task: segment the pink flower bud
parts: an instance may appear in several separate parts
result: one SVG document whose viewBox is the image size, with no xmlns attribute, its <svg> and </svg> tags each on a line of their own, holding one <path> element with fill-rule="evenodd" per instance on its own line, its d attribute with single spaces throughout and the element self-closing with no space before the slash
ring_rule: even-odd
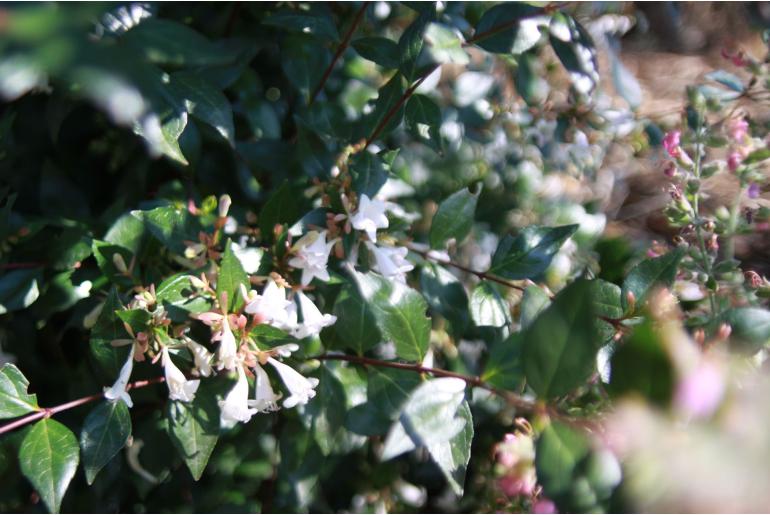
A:
<svg viewBox="0 0 770 515">
<path fill-rule="evenodd" d="M 729 171 L 734 173 L 740 165 L 743 159 L 742 155 L 738 151 L 734 151 L 729 154 L 727 161 L 727 164 Z"/>
<path fill-rule="evenodd" d="M 662 142 L 663 146 L 669 155 L 674 158 L 678 158 L 681 154 L 681 149 L 680 145 L 681 133 L 680 131 L 671 131 L 665 135 Z"/>
<path fill-rule="evenodd" d="M 536 485 L 536 477 L 534 473 L 534 469 L 530 469 L 521 475 L 511 475 L 503 477 L 498 481 L 498 485 L 505 495 L 509 497 L 514 497 L 522 495 L 529 496 L 532 494 Z"/>
<path fill-rule="evenodd" d="M 726 130 L 728 137 L 734 141 L 739 142 L 744 140 L 748 134 L 749 125 L 747 121 L 743 118 L 733 118 L 726 123 Z"/>
<path fill-rule="evenodd" d="M 725 384 L 722 371 L 715 363 L 705 358 L 699 365 L 682 379 L 677 388 L 675 396 L 675 404 L 686 416 L 697 418 L 705 418 L 714 413 L 718 407 L 725 393 Z"/>
<path fill-rule="evenodd" d="M 669 161 L 665 166 L 663 170 L 664 175 L 667 177 L 672 178 L 676 176 L 676 165 L 672 162 Z"/>
<path fill-rule="evenodd" d="M 554 514 L 558 513 L 554 502 L 546 498 L 542 497 L 535 501 L 532 505 L 532 513 L 537 514 Z"/>
</svg>

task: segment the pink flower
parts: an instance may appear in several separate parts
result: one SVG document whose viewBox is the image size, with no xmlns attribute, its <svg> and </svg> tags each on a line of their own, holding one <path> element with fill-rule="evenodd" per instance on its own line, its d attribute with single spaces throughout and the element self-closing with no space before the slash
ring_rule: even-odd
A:
<svg viewBox="0 0 770 515">
<path fill-rule="evenodd" d="M 663 172 L 665 176 L 671 178 L 675 177 L 676 173 L 676 165 L 672 162 L 669 161 L 665 166 Z"/>
<path fill-rule="evenodd" d="M 530 469 L 521 475 L 511 475 L 505 476 L 499 479 L 498 484 L 503 493 L 509 497 L 514 497 L 522 495 L 529 496 L 532 494 L 536 485 L 536 478 L 534 469 Z"/>
<path fill-rule="evenodd" d="M 749 133 L 749 125 L 747 121 L 743 118 L 733 118 L 727 122 L 726 126 L 726 130 L 729 137 L 731 139 L 734 141 L 743 141 Z"/>
<path fill-rule="evenodd" d="M 742 155 L 738 151 L 734 151 L 729 154 L 727 161 L 727 165 L 729 170 L 734 173 L 740 165 L 743 159 Z"/>
<path fill-rule="evenodd" d="M 675 396 L 675 404 L 685 415 L 695 418 L 706 418 L 714 413 L 722 400 L 725 390 L 725 385 L 722 370 L 710 360 L 704 359 L 700 364 L 680 381 Z"/>
<path fill-rule="evenodd" d="M 546 498 L 542 497 L 535 501 L 532 505 L 532 513 L 539 514 L 554 514 L 558 513 L 554 502 Z"/>
<path fill-rule="evenodd" d="M 671 157 L 676 158 L 680 157 L 681 153 L 680 141 L 681 137 L 681 131 L 671 131 L 665 135 L 662 143 L 664 148 Z"/>
<path fill-rule="evenodd" d="M 743 67 L 747 65 L 749 61 L 745 57 L 743 51 L 739 51 L 732 53 L 725 48 L 722 48 L 721 55 L 724 59 L 729 60 L 737 67 Z"/>
<path fill-rule="evenodd" d="M 760 188 L 758 184 L 756 183 L 750 183 L 747 192 L 749 198 L 754 199 L 758 198 L 760 194 Z"/>
</svg>

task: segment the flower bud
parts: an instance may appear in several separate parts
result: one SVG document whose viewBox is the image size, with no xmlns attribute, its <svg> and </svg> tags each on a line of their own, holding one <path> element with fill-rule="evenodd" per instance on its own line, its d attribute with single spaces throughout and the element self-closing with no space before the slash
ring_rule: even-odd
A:
<svg viewBox="0 0 770 515">
<path fill-rule="evenodd" d="M 222 218 L 227 217 L 232 201 L 230 195 L 224 194 L 219 198 L 218 215 Z"/>
<path fill-rule="evenodd" d="M 626 292 L 627 312 L 632 312 L 635 310 L 636 300 L 635 294 L 631 291 Z"/>
<path fill-rule="evenodd" d="M 128 274 L 128 269 L 124 259 L 121 254 L 115 252 L 112 256 L 112 260 L 113 264 L 118 271 L 123 274 Z"/>
<path fill-rule="evenodd" d="M 732 330 L 731 325 L 727 323 L 722 323 L 719 328 L 717 334 L 717 338 L 721 341 L 725 341 L 730 337 Z"/>
</svg>

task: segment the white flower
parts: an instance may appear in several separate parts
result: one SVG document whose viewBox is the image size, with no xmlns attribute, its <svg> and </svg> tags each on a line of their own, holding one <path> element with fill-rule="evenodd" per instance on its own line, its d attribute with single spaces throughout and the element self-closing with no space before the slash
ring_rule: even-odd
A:
<svg viewBox="0 0 770 515">
<path fill-rule="evenodd" d="M 213 355 L 206 347 L 188 338 L 186 340 L 187 346 L 194 358 L 195 366 L 198 370 L 201 376 L 206 377 L 210 376 L 212 372 L 211 362 Z"/>
<path fill-rule="evenodd" d="M 218 357 L 217 366 L 218 370 L 226 369 L 231 370 L 237 366 L 237 354 L 238 350 L 235 337 L 229 325 L 227 318 L 226 316 L 222 325 L 222 335 L 218 352 Z"/>
<path fill-rule="evenodd" d="M 387 203 L 377 199 L 370 199 L 366 194 L 362 194 L 360 198 L 358 209 L 350 218 L 353 228 L 366 232 L 367 235 L 372 242 L 376 241 L 376 233 L 377 229 L 387 228 L 389 224 L 388 219 L 385 213 L 389 207 Z"/>
<path fill-rule="evenodd" d="M 184 402 L 190 402 L 194 399 L 195 393 L 199 386 L 200 380 L 188 380 L 171 359 L 167 348 L 163 346 L 162 355 L 162 364 L 164 368 L 165 379 L 169 389 L 169 399 L 174 400 L 178 400 Z"/>
<path fill-rule="evenodd" d="M 253 408 L 258 412 L 266 412 L 278 410 L 277 402 L 282 396 L 275 393 L 271 386 L 269 378 L 264 369 L 258 363 L 253 370 L 255 374 L 255 399 L 248 402 L 249 407 Z"/>
<path fill-rule="evenodd" d="M 368 248 L 373 254 L 377 265 L 373 268 L 387 278 L 395 280 L 405 284 L 405 273 L 415 268 L 410 262 L 405 259 L 409 249 L 402 247 L 380 247 L 370 242 L 366 242 Z"/>
<path fill-rule="evenodd" d="M 303 322 L 292 331 L 292 335 L 298 338 L 304 338 L 310 336 L 317 336 L 320 332 L 322 328 L 329 326 L 335 323 L 337 317 L 329 314 L 322 314 L 312 301 L 302 292 L 298 292 L 297 297 L 303 318 Z"/>
<path fill-rule="evenodd" d="M 257 413 L 256 409 L 250 408 L 248 397 L 248 382 L 244 371 L 242 367 L 237 367 L 238 379 L 236 383 L 224 399 L 219 401 L 221 413 L 220 423 L 222 427 L 231 428 L 238 422 L 248 422 L 253 414 Z"/>
<path fill-rule="evenodd" d="M 262 321 L 279 328 L 283 329 L 287 329 L 292 322 L 292 312 L 293 302 L 286 300 L 286 295 L 285 288 L 278 286 L 273 280 L 269 280 L 261 296 L 253 293 L 249 295 L 244 294 L 245 288 L 241 290 L 247 303 L 245 307 L 245 312 L 254 315 Z M 296 312 L 293 316 L 296 322 Z"/>
<path fill-rule="evenodd" d="M 299 404 L 305 404 L 317 394 L 314 389 L 318 383 L 318 379 L 314 378 L 306 378 L 289 366 L 272 358 L 268 358 L 268 362 L 275 368 L 288 390 L 290 394 L 283 402 L 284 408 L 291 408 Z"/>
<path fill-rule="evenodd" d="M 327 282 L 330 278 L 327 269 L 327 265 L 329 254 L 336 241 L 326 242 L 327 231 L 318 232 L 316 231 L 310 231 L 297 241 L 293 248 L 296 255 L 289 261 L 289 265 L 302 270 L 301 284 L 304 286 L 308 285 L 315 277 Z"/>
<path fill-rule="evenodd" d="M 260 248 L 256 247 L 241 246 L 234 242 L 230 244 L 232 251 L 239 260 L 244 270 L 248 274 L 256 274 L 260 267 L 262 258 L 265 252 Z"/>
<path fill-rule="evenodd" d="M 115 400 L 122 399 L 130 409 L 133 405 L 132 400 L 126 389 L 132 371 L 134 358 L 134 347 L 132 346 L 127 359 L 120 371 L 119 376 L 111 388 L 104 387 L 104 397 L 109 400 Z"/>
</svg>

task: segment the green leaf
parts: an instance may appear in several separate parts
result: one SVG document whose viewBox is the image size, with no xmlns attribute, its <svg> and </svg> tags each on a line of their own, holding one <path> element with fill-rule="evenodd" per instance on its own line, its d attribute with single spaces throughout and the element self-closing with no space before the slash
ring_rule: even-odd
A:
<svg viewBox="0 0 770 515">
<path fill-rule="evenodd" d="M 68 428 L 53 419 L 46 418 L 35 423 L 25 436 L 19 450 L 19 462 L 22 473 L 32 484 L 50 511 L 59 513 L 61 502 L 71 481 L 75 474 L 79 460 L 79 449 L 77 439 Z"/>
<path fill-rule="evenodd" d="M 427 304 L 420 294 L 402 283 L 388 280 L 379 275 L 372 273 L 364 274 L 351 270 L 362 297 L 369 303 L 376 322 L 384 338 L 394 343 L 398 357 L 405 360 L 421 362 L 428 350 L 431 325 L 430 318 L 426 317 Z"/>
<path fill-rule="evenodd" d="M 179 139 L 187 126 L 188 122 L 188 116 L 187 112 L 175 109 L 171 109 L 156 119 L 149 118 L 146 124 L 134 124 L 134 133 L 144 138 L 148 142 L 154 154 L 163 155 L 185 166 L 189 164 L 179 145 Z"/>
<path fill-rule="evenodd" d="M 29 382 L 16 366 L 7 362 L 0 370 L 0 419 L 14 418 L 38 410 L 38 405 L 36 395 L 27 393 Z"/>
<path fill-rule="evenodd" d="M 133 283 L 132 278 L 120 271 L 115 265 L 114 256 L 117 254 L 122 258 L 125 265 L 129 267 L 133 258 L 131 252 L 123 247 L 94 239 L 92 242 L 92 252 L 99 268 L 103 275 L 112 283 L 121 287 L 130 287 Z"/>
<path fill-rule="evenodd" d="M 476 325 L 482 327 L 489 326 L 498 328 L 506 326 L 510 321 L 510 314 L 508 305 L 491 282 L 482 280 L 474 289 L 471 295 L 470 304 L 470 311 L 471 317 Z"/>
<path fill-rule="evenodd" d="M 682 248 L 677 248 L 664 255 L 654 258 L 644 260 L 634 267 L 628 274 L 623 284 L 621 298 L 624 310 L 628 309 L 628 292 L 632 293 L 635 298 L 635 311 L 639 310 L 643 307 L 648 295 L 654 287 L 659 285 L 670 287 L 674 282 L 678 269 L 679 264 L 686 251 Z"/>
<path fill-rule="evenodd" d="M 197 481 L 202 475 L 219 437 L 220 419 L 220 412 L 215 389 L 210 385 L 211 381 L 202 381 L 192 402 L 170 401 L 167 410 L 168 433 L 174 445 L 188 467 L 193 477 Z"/>
<path fill-rule="evenodd" d="M 433 218 L 430 233 L 430 243 L 432 248 L 443 248 L 449 240 L 455 240 L 458 245 L 467 237 L 472 229 L 477 201 L 481 191 L 480 186 L 475 193 L 468 188 L 457 191 L 441 202 L 436 213 Z"/>
<path fill-rule="evenodd" d="M 757 163 L 765 160 L 770 158 L 770 149 L 766 148 L 762 148 L 752 151 L 742 162 L 743 165 L 749 165 Z"/>
<path fill-rule="evenodd" d="M 463 41 L 458 33 L 448 26 L 438 23 L 433 22 L 428 24 L 424 36 L 424 41 L 428 43 L 427 50 L 430 57 L 434 62 L 441 63 L 453 63 L 459 65 L 466 65 L 469 61 L 469 57 L 463 47 Z"/>
<path fill-rule="evenodd" d="M 348 412 L 345 423 L 346 428 L 355 433 L 366 436 L 384 435 L 392 423 L 397 417 L 403 405 L 410 394 L 421 382 L 419 375 L 410 371 L 397 369 L 371 367 L 367 372 L 367 402 L 357 405 Z"/>
<path fill-rule="evenodd" d="M 92 356 L 107 378 L 113 378 L 117 376 L 128 355 L 130 346 L 120 348 L 111 346 L 112 340 L 129 338 L 120 319 L 115 312 L 123 309 L 116 288 L 111 288 L 91 333 L 89 344 Z"/>
<path fill-rule="evenodd" d="M 101 403 L 89 413 L 84 422 L 80 438 L 80 444 L 82 451 L 84 468 L 88 484 L 91 485 L 99 471 L 124 447 L 131 433 L 132 428 L 131 419 L 128 408 L 121 399 L 113 402 L 107 401 Z"/>
<path fill-rule="evenodd" d="M 42 269 L 36 268 L 26 269 L 12 270 L 3 274 L 0 278 L 0 314 L 4 314 L 10 312 L 20 310 L 28 307 L 38 299 L 40 293 L 39 288 L 39 281 L 42 280 Z"/>
<path fill-rule="evenodd" d="M 544 102 L 548 95 L 550 89 L 547 81 L 538 74 L 538 55 L 534 52 L 526 52 L 520 56 L 514 80 L 517 91 L 528 105 L 535 106 Z"/>
<path fill-rule="evenodd" d="M 186 210 L 170 206 L 165 206 L 146 211 L 133 211 L 134 216 L 144 220 L 146 226 L 152 235 L 173 252 L 179 254 L 183 254 L 187 246 L 184 241 L 198 241 L 198 234 L 200 227 L 197 219 Z"/>
<path fill-rule="evenodd" d="M 501 240 L 492 259 L 492 264 L 489 272 L 508 279 L 535 279 L 543 274 L 562 245 L 577 229 L 579 225 L 568 225 L 551 228 L 532 226 L 523 229 L 515 238 L 508 234 Z"/>
<path fill-rule="evenodd" d="M 170 74 L 170 81 L 169 86 L 171 93 L 185 108 L 188 113 L 197 119 L 213 128 L 232 145 L 234 145 L 235 132 L 231 105 L 226 96 L 218 89 L 210 84 L 205 78 L 194 72 L 183 71 Z"/>
<path fill-rule="evenodd" d="M 135 255 L 138 253 L 145 235 L 145 228 L 144 221 L 131 213 L 125 213 L 115 221 L 104 236 L 104 241 L 111 244 L 121 247 Z"/>
<path fill-rule="evenodd" d="M 471 41 L 480 47 L 490 52 L 507 54 L 511 53 L 516 54 L 526 51 L 536 43 L 539 38 L 539 31 L 536 35 L 530 30 L 522 29 L 520 20 L 532 17 L 541 13 L 543 9 L 521 2 L 505 2 L 489 8 L 482 16 L 475 28 L 474 35 Z"/>
<path fill-rule="evenodd" d="M 300 208 L 297 196 L 297 192 L 290 186 L 288 182 L 284 182 L 272 195 L 267 201 L 260 212 L 259 219 L 259 224 L 263 237 L 272 236 L 275 224 L 292 224 L 300 218 Z"/>
<path fill-rule="evenodd" d="M 317 39 L 309 36 L 298 35 L 284 39 L 281 48 L 281 65 L 285 75 L 292 85 L 308 100 L 323 75 L 331 60 L 331 55 L 324 45 L 319 45 Z"/>
<path fill-rule="evenodd" d="M 228 312 L 237 312 L 244 303 L 240 288 L 242 284 L 248 290 L 250 287 L 249 277 L 244 270 L 240 261 L 232 250 L 232 242 L 228 240 L 220 265 L 217 283 L 217 297 L 221 299 L 223 294 L 227 294 Z"/>
<path fill-rule="evenodd" d="M 550 305 L 551 300 L 548 294 L 541 288 L 535 285 L 531 285 L 525 289 L 520 306 L 520 316 L 519 320 L 522 330 L 528 328 L 536 319 L 538 315 Z"/>
<path fill-rule="evenodd" d="M 462 495 L 466 469 L 469 460 L 473 435 L 473 424 L 471 414 L 465 396 L 465 381 L 455 378 L 440 378 L 424 382 L 410 396 L 406 402 L 397 421 L 392 426 L 385 441 L 381 459 L 385 461 L 419 447 L 426 447 L 429 453 L 444 474 L 452 489 L 458 495 Z"/>
<path fill-rule="evenodd" d="M 666 406 L 671 398 L 672 392 L 675 385 L 675 377 L 673 365 L 660 337 L 649 320 L 645 320 L 642 324 L 636 326 L 631 336 L 616 348 L 612 355 L 610 382 L 607 390 L 614 396 L 633 394 L 662 406 Z"/>
<path fill-rule="evenodd" d="M 381 66 L 387 69 L 393 69 L 398 68 L 400 60 L 399 48 L 396 42 L 387 38 L 381 37 L 367 37 L 358 39 L 352 42 L 352 46 L 360 56 Z"/>
<path fill-rule="evenodd" d="M 352 185 L 355 192 L 360 195 L 365 194 L 372 199 L 387 181 L 389 166 L 385 164 L 380 156 L 367 152 L 358 154 L 352 158 L 349 168 L 353 179 Z"/>
<path fill-rule="evenodd" d="M 321 336 L 322 341 L 327 348 L 333 350 L 353 349 L 358 355 L 362 355 L 375 346 L 382 340 L 372 309 L 362 297 L 355 285 L 346 284 L 337 297 L 332 312 L 338 318 L 335 323 L 322 331 Z"/>
<path fill-rule="evenodd" d="M 181 67 L 222 65 L 232 63 L 236 56 L 230 53 L 222 51 L 203 36 L 189 27 L 174 21 L 153 17 L 144 20 L 123 35 L 120 42 L 139 54 L 152 63 L 162 65 Z"/>
<path fill-rule="evenodd" d="M 191 286 L 190 278 L 193 273 L 192 270 L 190 273 L 182 272 L 169 277 L 162 282 L 156 290 L 156 298 L 159 304 L 162 305 L 167 312 L 169 317 L 173 322 L 180 323 L 185 322 L 190 320 L 190 314 L 194 314 L 205 312 L 210 310 L 212 303 L 210 299 L 204 296 L 196 295 L 196 290 Z"/>
<path fill-rule="evenodd" d="M 574 484 L 573 476 L 579 464 L 589 453 L 589 448 L 588 444 L 583 436 L 567 426 L 558 422 L 552 422 L 542 433 L 536 444 L 536 470 L 538 481 L 543 487 L 543 493 L 550 498 L 558 498 L 567 493 Z"/>
<path fill-rule="evenodd" d="M 341 382 L 331 371 L 325 363 L 320 369 L 319 384 L 313 402 L 309 403 L 306 410 L 311 419 L 311 429 L 316 442 L 323 454 L 327 456 L 333 453 L 343 441 L 345 416 L 346 412 L 346 396 L 344 388 Z"/>
<path fill-rule="evenodd" d="M 118 318 L 130 326 L 136 335 L 136 333 L 148 330 L 150 323 L 152 319 L 152 315 L 146 310 L 137 308 L 138 309 L 131 309 L 121 310 L 116 313 Z"/>
<path fill-rule="evenodd" d="M 723 316 L 723 320 L 732 326 L 731 338 L 731 342 L 747 348 L 751 350 L 756 350 L 765 345 L 770 339 L 770 311 L 764 309 L 753 307 L 741 307 L 729 309 Z"/>
<path fill-rule="evenodd" d="M 511 391 L 519 390 L 523 384 L 524 380 L 524 374 L 522 364 L 522 348 L 523 344 L 521 333 L 513 333 L 505 340 L 496 342 L 492 347 L 482 376 L 482 380 L 495 387 Z"/>
<path fill-rule="evenodd" d="M 417 77 L 417 73 L 418 69 L 417 65 L 424 43 L 424 33 L 428 23 L 435 18 L 435 3 L 433 5 L 421 12 L 418 16 L 404 31 L 398 42 L 398 51 L 400 58 L 399 69 L 405 78 L 410 82 L 414 81 Z"/>
<path fill-rule="evenodd" d="M 420 283 L 423 295 L 434 312 L 438 313 L 452 324 L 453 332 L 460 337 L 469 323 L 469 310 L 468 297 L 464 287 L 460 281 L 446 269 L 434 263 L 427 262 L 422 266 Z"/>
<path fill-rule="evenodd" d="M 594 305 L 595 313 L 597 316 L 601 316 L 613 319 L 622 319 L 624 312 L 622 302 L 622 289 L 617 285 L 601 279 L 591 280 L 591 289 L 590 298 Z"/>
<path fill-rule="evenodd" d="M 339 40 L 339 35 L 333 20 L 328 14 L 317 12 L 305 13 L 294 11 L 282 11 L 273 14 L 261 22 L 265 24 L 283 28 L 300 32 L 304 34 L 309 34 L 317 37 L 335 42 Z"/>
<path fill-rule="evenodd" d="M 438 105 L 426 95 L 415 94 L 406 102 L 405 115 L 405 119 L 407 128 L 413 135 L 416 138 L 429 146 L 439 154 L 443 153 L 443 141 L 440 133 L 441 119 L 441 111 Z"/>
<path fill-rule="evenodd" d="M 378 90 L 378 96 L 372 110 L 369 114 L 362 118 L 359 137 L 364 138 L 370 138 L 378 127 L 383 124 L 377 137 L 383 138 L 396 128 L 402 121 L 404 114 L 404 106 L 402 105 L 391 115 L 391 110 L 396 107 L 398 103 L 404 94 L 403 79 L 401 73 L 396 73 L 389 81 Z"/>
<path fill-rule="evenodd" d="M 572 83 L 576 90 L 583 94 L 589 94 L 595 87 L 599 79 L 596 52 L 590 36 L 584 28 L 572 18 L 558 11 L 552 17 L 550 27 L 550 44 L 560 61 L 569 73 Z"/>
<path fill-rule="evenodd" d="M 594 311 L 593 303 L 589 301 L 591 288 L 590 282 L 582 279 L 578 279 L 559 293 L 552 302 L 523 333 L 523 364 L 528 385 L 535 391 L 540 398 L 553 398 L 567 394 L 585 381 L 595 369 L 598 334 L 593 323 Z"/>
</svg>

